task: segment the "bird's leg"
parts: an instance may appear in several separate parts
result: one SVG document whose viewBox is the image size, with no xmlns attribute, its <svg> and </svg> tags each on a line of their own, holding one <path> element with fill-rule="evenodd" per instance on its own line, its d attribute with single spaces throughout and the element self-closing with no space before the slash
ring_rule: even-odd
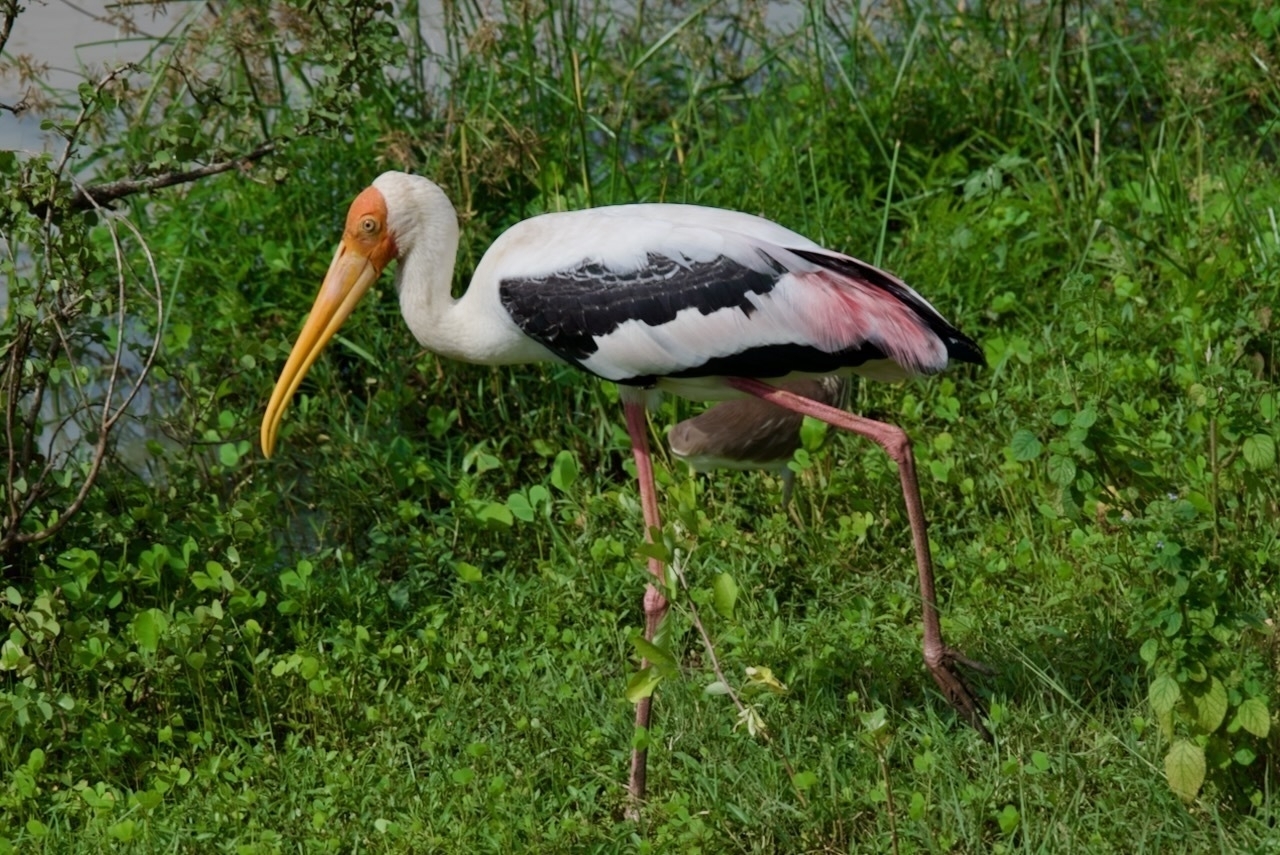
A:
<svg viewBox="0 0 1280 855">
<path fill-rule="evenodd" d="M 651 540 L 653 531 L 661 526 L 648 441 L 648 429 L 644 404 L 637 402 L 624 402 L 627 427 L 636 464 L 644 523 L 646 540 Z M 649 570 L 655 579 L 646 588 L 644 599 L 645 626 L 644 639 L 652 641 L 659 625 L 667 610 L 668 603 L 659 586 L 665 584 L 664 562 L 652 557 L 648 561 Z M 647 769 L 647 750 L 642 747 L 633 749 L 632 760 L 628 789 L 633 811 L 645 797 Z M 641 699 L 636 706 L 635 727 L 649 728 L 652 696 Z M 646 660 L 641 663 L 642 669 L 650 664 Z"/>
<path fill-rule="evenodd" d="M 986 712 L 981 703 L 951 666 L 958 663 L 985 673 L 992 673 L 992 669 L 945 645 L 941 632 L 925 518 L 909 438 L 901 428 L 855 415 L 755 380 L 743 378 L 727 378 L 728 385 L 780 406 L 868 438 L 884 449 L 898 466 L 909 522 L 911 526 L 921 592 L 924 629 L 924 659 L 935 681 L 954 708 L 989 742 L 992 738 L 983 721 Z"/>
</svg>

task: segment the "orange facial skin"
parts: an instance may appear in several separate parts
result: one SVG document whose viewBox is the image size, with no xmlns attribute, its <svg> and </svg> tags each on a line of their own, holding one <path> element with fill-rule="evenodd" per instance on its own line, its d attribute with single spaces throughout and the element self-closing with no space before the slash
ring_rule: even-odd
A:
<svg viewBox="0 0 1280 855">
<path fill-rule="evenodd" d="M 387 205 L 382 193 L 372 186 L 360 193 L 350 205 L 342 238 L 306 322 L 295 343 L 274 389 L 261 426 L 261 443 L 264 455 L 270 457 L 274 449 L 283 412 L 297 388 L 324 348 L 391 260 L 397 256 L 396 244 L 387 227 Z"/>
</svg>

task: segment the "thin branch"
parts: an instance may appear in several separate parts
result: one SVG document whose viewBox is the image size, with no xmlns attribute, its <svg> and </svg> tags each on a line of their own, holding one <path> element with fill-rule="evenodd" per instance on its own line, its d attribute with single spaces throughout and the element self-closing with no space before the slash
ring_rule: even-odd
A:
<svg viewBox="0 0 1280 855">
<path fill-rule="evenodd" d="M 113 412 L 112 401 L 121 371 L 121 362 L 126 343 L 125 319 L 126 279 L 124 253 L 114 221 L 108 220 L 116 257 L 118 276 L 118 312 L 116 350 L 113 357 L 99 423 L 98 436 L 92 452 L 88 470 L 74 499 L 62 510 L 54 523 L 42 530 L 17 534 L 13 541 L 20 544 L 39 542 L 57 533 L 82 507 L 108 454 L 111 432 L 137 396 L 150 372 L 158 355 L 160 344 L 160 325 L 163 319 L 163 289 L 153 256 L 141 234 L 129 220 L 121 220 L 141 243 L 151 277 L 156 289 L 154 294 L 157 310 L 157 329 L 149 352 L 123 401 Z M 61 339 L 71 359 L 70 345 L 58 326 Z M 92 406 L 86 400 L 85 410 Z"/>
<path fill-rule="evenodd" d="M 73 501 L 59 511 L 58 517 L 51 525 L 38 531 L 19 533 L 14 537 L 12 543 L 25 544 L 40 542 L 56 534 L 80 509 L 86 501 L 106 458 L 109 433 L 100 433 L 92 452 L 89 468 Z"/>
<path fill-rule="evenodd" d="M 115 201 L 129 196 L 189 182 L 250 165 L 277 150 L 275 141 L 265 141 L 248 153 L 219 161 L 191 170 L 171 172 L 140 179 L 125 179 L 88 186 L 77 185 L 67 207 L 72 211 L 85 211 L 111 205 Z M 62 132 L 67 142 L 61 157 L 53 170 L 55 176 L 62 176 L 70 159 L 81 130 L 93 112 L 93 100 L 84 104 L 70 128 Z M 102 77 L 94 87 L 94 98 L 125 72 L 136 70 L 136 64 L 126 63 L 115 68 Z M 57 188 L 56 184 L 51 187 L 49 198 L 32 205 L 33 212 L 46 221 L 46 227 L 52 224 L 53 204 Z M 1 4 L 12 0 L 0 0 Z"/>
<path fill-rule="evenodd" d="M 77 188 L 70 201 L 70 210 L 81 211 L 106 206 L 121 198 L 193 181 L 247 166 L 275 152 L 277 147 L 276 142 L 265 142 L 246 154 L 229 159 L 212 163 L 196 169 L 178 172 L 171 172 L 143 179 L 125 179 Z"/>
<path fill-rule="evenodd" d="M 9 506 L 9 515 L 5 522 L 4 540 L 0 540 L 0 553 L 3 553 L 10 526 L 16 526 L 19 519 L 17 498 L 14 486 L 18 478 L 17 471 L 19 455 L 13 430 L 15 422 L 18 418 L 18 402 L 20 395 L 20 381 L 21 373 L 18 367 L 25 361 L 27 329 L 24 324 L 19 324 L 13 344 L 18 345 L 15 357 L 7 361 L 5 377 L 5 429 L 7 444 L 6 498 Z"/>
<path fill-rule="evenodd" d="M 40 542 L 56 534 L 83 506 L 108 455 L 112 429 L 137 396 L 157 357 L 160 342 L 159 327 L 163 319 L 163 289 L 153 257 L 140 233 L 127 219 L 122 220 L 141 243 L 156 290 L 157 331 L 150 350 L 131 388 L 117 410 L 112 410 L 112 401 L 121 373 L 123 353 L 126 347 L 125 312 L 127 278 L 124 254 L 115 222 L 107 218 L 117 263 L 117 337 L 96 437 L 87 469 L 74 499 L 59 512 L 57 519 L 45 528 L 30 532 L 17 532 L 18 524 L 34 506 L 37 490 L 31 489 L 23 508 L 0 543 L 0 552 L 13 545 Z M 73 210 L 94 210 L 105 214 L 101 205 L 135 192 L 167 186 L 228 170 L 246 160 L 242 158 L 222 164 L 215 164 L 186 173 L 173 173 L 135 182 L 118 182 L 87 188 L 73 182 L 76 188 L 71 204 Z M 67 144 L 54 170 L 55 177 L 62 175 L 71 157 L 80 133 L 91 114 L 93 101 L 84 103 L 72 126 L 63 134 Z M 46 265 L 52 270 L 53 196 L 57 184 L 51 186 L 50 197 L 36 209 L 43 220 Z M 74 350 L 60 322 L 69 307 L 65 307 L 48 318 L 56 333 L 51 348 L 60 343 L 71 364 L 75 366 Z M 101 79 L 95 87 L 95 96 L 133 65 L 126 64 L 115 68 Z M 71 371 L 86 412 L 91 407 L 83 388 L 79 387 L 78 372 Z M 258 159 L 274 148 L 274 144 L 266 143 L 248 157 Z M 46 461 L 41 483 L 51 469 L 51 459 Z"/>
<path fill-rule="evenodd" d="M 690 614 L 691 620 L 701 639 L 714 673 L 741 714 L 745 713 L 747 708 L 724 675 L 715 652 L 714 646 L 700 618 L 692 597 L 683 598 Z M 789 760 L 772 738 L 768 732 L 762 728 L 760 734 L 782 763 L 794 788 L 796 773 Z M 677 577 L 683 590 L 689 593 L 689 586 L 677 556 L 669 565 Z M 795 792 L 802 805 L 807 804 L 807 800 L 802 790 L 795 786 Z"/>
<path fill-rule="evenodd" d="M 99 427 L 99 431 L 103 433 L 109 432 L 114 422 L 110 415 L 112 397 L 114 396 L 124 354 L 126 350 L 126 281 L 124 251 L 114 222 L 107 220 L 110 224 L 109 231 L 113 246 L 117 268 L 117 326 L 116 345 L 108 378 L 105 393 L 102 398 L 102 413 Z M 124 406 L 131 402 L 145 376 L 145 371 L 139 379 L 139 385 L 135 385 Z"/>
<path fill-rule="evenodd" d="M 161 332 L 164 320 L 163 288 L 153 255 L 142 234 L 132 222 L 126 218 L 121 221 L 134 234 L 146 259 L 151 279 L 155 286 L 156 330 L 150 349 L 139 370 L 137 378 L 131 390 L 114 413 L 110 413 L 110 390 L 105 400 L 101 430 L 110 431 L 128 409 L 141 389 L 155 362 L 161 346 Z M 116 243 L 118 264 L 120 268 L 120 300 L 119 345 L 117 351 L 117 358 L 112 371 L 112 390 L 119 365 L 119 356 L 123 349 L 124 333 L 124 289 L 123 254 L 114 228 L 112 228 L 112 239 Z"/>
<path fill-rule="evenodd" d="M 19 4 L 18 0 L 0 0 L 0 15 L 4 16 L 0 23 L 0 53 L 4 50 L 10 37 L 14 23 L 19 15 L 24 9 Z M 14 109 L 15 113 L 20 111 Z M 19 102 L 20 107 L 23 102 Z"/>
<path fill-rule="evenodd" d="M 133 63 L 124 63 L 114 68 L 102 77 L 94 87 L 94 98 L 86 100 L 82 103 L 80 111 L 68 131 L 58 130 L 64 137 L 67 143 L 58 162 L 52 171 L 55 177 L 61 177 L 75 149 L 75 144 L 80 132 L 92 114 L 94 103 L 103 90 L 127 71 L 137 71 L 138 67 Z M 57 190 L 56 184 L 50 187 L 50 203 Z"/>
<path fill-rule="evenodd" d="M 18 0 L 0 0 L 0 55 L 4 52 L 12 32 L 13 26 L 17 18 L 25 9 L 19 5 Z M 27 95 L 25 95 L 14 104 L 0 103 L 0 109 L 11 113 L 15 116 L 20 116 L 30 108 Z"/>
</svg>

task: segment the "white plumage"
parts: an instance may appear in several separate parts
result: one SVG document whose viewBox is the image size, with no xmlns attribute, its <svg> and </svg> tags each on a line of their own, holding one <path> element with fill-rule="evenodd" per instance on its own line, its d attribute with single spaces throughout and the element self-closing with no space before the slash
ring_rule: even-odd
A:
<svg viewBox="0 0 1280 855">
<path fill-rule="evenodd" d="M 620 384 L 637 469 L 646 533 L 660 526 L 642 401 L 659 389 L 708 400 L 747 394 L 870 438 L 886 450 L 899 466 L 921 586 L 925 660 L 936 682 L 965 719 L 985 735 L 981 705 L 953 669 L 953 663 L 977 665 L 943 644 L 936 606 L 928 541 L 909 440 L 900 428 L 862 418 L 760 382 L 807 376 L 859 374 L 892 379 L 940 371 L 952 358 L 982 364 L 982 351 L 901 280 L 762 218 L 726 210 L 683 205 L 641 204 L 544 215 L 511 226 L 484 254 L 465 293 L 455 300 L 450 291 L 459 236 L 456 214 L 442 190 L 426 178 L 387 172 L 353 200 L 342 240 L 268 404 L 261 433 L 263 453 L 272 454 L 285 406 L 324 347 L 389 263 L 398 260 L 395 279 L 403 316 L 419 343 L 442 356 L 489 365 L 562 360 Z M 645 594 L 646 638 L 652 638 L 668 604 L 652 584 Z M 645 751 L 634 751 L 629 791 L 637 799 L 644 795 Z M 649 701 L 637 705 L 637 725 L 648 726 Z M 650 559 L 650 570 L 661 585 L 666 577 L 661 562 Z"/>
</svg>

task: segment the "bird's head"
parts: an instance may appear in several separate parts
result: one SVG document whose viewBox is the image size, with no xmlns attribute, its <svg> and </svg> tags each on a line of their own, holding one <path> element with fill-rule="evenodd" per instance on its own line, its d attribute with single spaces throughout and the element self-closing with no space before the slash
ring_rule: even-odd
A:
<svg viewBox="0 0 1280 855">
<path fill-rule="evenodd" d="M 399 255 L 392 229 L 388 225 L 388 208 L 385 194 L 376 186 L 370 186 L 358 195 L 349 208 L 342 238 L 305 324 L 294 345 L 274 389 L 265 413 L 261 429 L 261 445 L 265 456 L 271 457 L 284 409 L 299 385 L 326 345 L 391 260 Z"/>
</svg>

